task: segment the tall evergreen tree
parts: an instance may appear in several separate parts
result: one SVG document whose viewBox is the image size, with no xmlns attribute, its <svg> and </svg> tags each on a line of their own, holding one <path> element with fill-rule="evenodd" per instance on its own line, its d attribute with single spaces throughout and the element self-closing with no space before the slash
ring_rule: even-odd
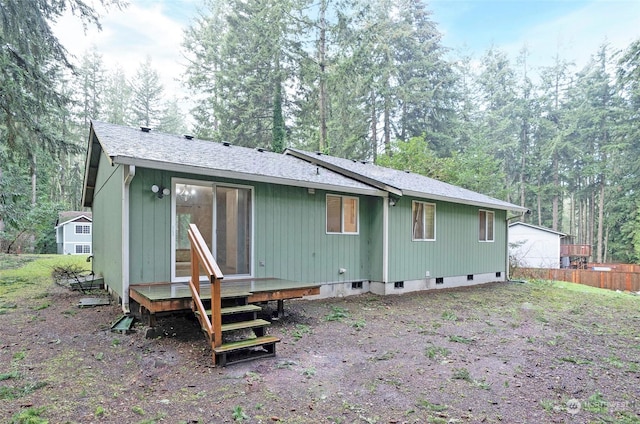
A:
<svg viewBox="0 0 640 424">
<path fill-rule="evenodd" d="M 160 121 L 163 87 L 159 80 L 159 76 L 156 70 L 152 66 L 151 56 L 147 56 L 145 62 L 140 64 L 135 76 L 131 83 L 132 91 L 132 111 L 135 123 L 136 124 L 148 127 L 156 127 Z"/>
</svg>

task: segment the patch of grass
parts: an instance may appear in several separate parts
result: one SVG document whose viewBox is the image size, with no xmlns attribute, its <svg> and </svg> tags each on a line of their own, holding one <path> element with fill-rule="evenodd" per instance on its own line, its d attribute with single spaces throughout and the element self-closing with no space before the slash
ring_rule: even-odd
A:
<svg viewBox="0 0 640 424">
<path fill-rule="evenodd" d="M 95 417 L 100 417 L 104 416 L 106 412 L 104 408 L 101 406 L 97 406 L 97 407 L 94 413 Z"/>
<path fill-rule="evenodd" d="M 422 400 L 417 403 L 417 406 L 428 410 L 434 412 L 442 412 L 447 410 L 448 408 L 446 405 L 436 404 L 430 402 L 426 400 Z"/>
<path fill-rule="evenodd" d="M 244 412 L 242 407 L 240 406 L 235 406 L 233 409 L 232 413 L 232 417 L 234 421 L 239 421 L 248 420 L 250 417 Z"/>
<path fill-rule="evenodd" d="M 350 317 L 350 313 L 347 309 L 336 306 L 332 306 L 331 308 L 331 312 L 324 317 L 325 321 L 337 321 L 341 322 L 345 319 Z"/>
<path fill-rule="evenodd" d="M 583 359 L 572 357 L 562 357 L 558 360 L 565 362 L 573 363 L 579 365 L 591 364 L 593 362 L 590 360 Z"/>
<path fill-rule="evenodd" d="M 450 353 L 449 349 L 443 347 L 432 345 L 430 345 L 426 347 L 425 351 L 425 355 L 430 359 L 434 359 L 442 357 L 442 358 L 447 357 Z"/>
<path fill-rule="evenodd" d="M 457 380 L 464 380 L 469 382 L 473 382 L 473 380 L 471 377 L 469 370 L 465 368 L 455 368 L 452 377 L 452 379 Z"/>
<path fill-rule="evenodd" d="M 15 353 L 14 352 L 13 358 L 12 356 L 13 361 L 19 361 L 23 360 L 26 356 L 26 352 L 24 351 L 19 351 Z"/>
<path fill-rule="evenodd" d="M 13 424 L 47 424 L 49 421 L 40 416 L 46 411 L 46 407 L 40 407 L 38 408 L 30 408 L 23 410 L 16 414 L 12 416 L 10 423 Z"/>
<path fill-rule="evenodd" d="M 448 321 L 457 321 L 458 319 L 457 315 L 453 312 L 449 311 L 446 311 L 442 313 L 442 319 Z"/>
<path fill-rule="evenodd" d="M 306 368 L 301 374 L 307 378 L 310 378 L 314 376 L 315 376 L 317 371 L 315 367 L 308 367 L 310 368 Z"/>
<path fill-rule="evenodd" d="M 311 334 L 312 332 L 311 327 L 307 325 L 303 324 L 297 324 L 295 328 L 292 333 L 292 337 L 294 338 L 294 341 L 299 341 L 304 335 Z"/>
<path fill-rule="evenodd" d="M 34 383 L 30 383 L 26 385 L 13 387 L 7 386 L 0 387 L 0 400 L 8 400 L 21 398 L 30 394 L 46 386 L 48 384 L 45 382 L 36 382 Z"/>
<path fill-rule="evenodd" d="M 357 320 L 352 323 L 352 327 L 359 331 L 365 328 L 366 324 L 365 320 L 361 318 Z"/>
<path fill-rule="evenodd" d="M 623 361 L 618 357 L 614 355 L 612 355 L 608 357 L 603 360 L 616 368 L 621 369 L 619 368 L 624 368 L 625 365 Z"/>
<path fill-rule="evenodd" d="M 615 424 L 640 424 L 640 417 L 636 414 L 632 412 L 624 411 L 618 411 L 614 414 Z"/>
<path fill-rule="evenodd" d="M 548 399 L 544 399 L 540 401 L 540 404 L 545 411 L 549 413 L 553 412 L 554 410 L 555 405 L 553 400 Z"/>
<path fill-rule="evenodd" d="M 36 311 L 45 309 L 51 306 L 52 305 L 48 302 L 44 302 L 44 303 L 38 305 L 33 308 Z"/>
<path fill-rule="evenodd" d="M 1 373 L 0 376 L 0 381 L 2 381 L 12 379 L 16 379 L 20 377 L 20 373 L 16 371 L 12 371 L 12 372 L 5 373 Z"/>
<path fill-rule="evenodd" d="M 52 281 L 52 271 L 55 267 L 75 265 L 85 272 L 90 272 L 90 264 L 86 262 L 87 255 L 12 255 L 0 254 L 0 296 L 9 301 L 20 299 L 36 299 L 46 291 Z"/>
<path fill-rule="evenodd" d="M 450 337 L 449 335 L 449 340 L 453 342 L 467 344 L 473 343 L 474 341 L 475 340 L 471 339 L 461 336 L 455 335 L 451 335 Z"/>
<path fill-rule="evenodd" d="M 582 409 L 586 411 L 600 414 L 602 413 L 606 413 L 608 409 L 608 405 L 602 394 L 600 392 L 596 392 L 588 398 L 588 400 L 582 404 Z"/>
<path fill-rule="evenodd" d="M 136 415 L 144 416 L 146 413 L 143 408 L 142 408 L 139 406 L 133 406 L 131 409 L 133 413 L 138 414 Z"/>
</svg>

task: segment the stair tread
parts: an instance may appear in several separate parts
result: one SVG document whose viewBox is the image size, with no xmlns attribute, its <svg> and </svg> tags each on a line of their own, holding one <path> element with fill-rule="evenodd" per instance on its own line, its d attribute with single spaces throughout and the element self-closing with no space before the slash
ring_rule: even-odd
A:
<svg viewBox="0 0 640 424">
<path fill-rule="evenodd" d="M 242 313 L 249 312 L 258 312 L 262 310 L 261 306 L 250 304 L 248 305 L 242 305 L 230 307 L 225 307 L 221 308 L 221 315 L 229 315 Z M 208 316 L 211 316 L 211 309 L 206 309 L 205 313 L 206 312 Z M 199 314 L 199 311 L 195 311 L 196 314 Z"/>
<path fill-rule="evenodd" d="M 239 341 L 222 344 L 222 345 L 213 349 L 215 353 L 223 353 L 253 347 L 262 346 L 262 345 L 280 342 L 279 338 L 272 336 L 264 336 L 260 337 L 247 339 Z"/>
<path fill-rule="evenodd" d="M 262 327 L 270 325 L 270 322 L 262 319 L 254 319 L 256 320 L 243 321 L 234 323 L 222 324 L 221 328 L 223 332 L 228 331 L 232 331 L 236 330 L 253 328 Z"/>
<path fill-rule="evenodd" d="M 221 308 L 221 314 L 226 315 L 242 313 L 249 312 L 258 312 L 262 310 L 260 306 L 252 304 L 242 305 L 229 307 L 225 307 Z"/>
</svg>

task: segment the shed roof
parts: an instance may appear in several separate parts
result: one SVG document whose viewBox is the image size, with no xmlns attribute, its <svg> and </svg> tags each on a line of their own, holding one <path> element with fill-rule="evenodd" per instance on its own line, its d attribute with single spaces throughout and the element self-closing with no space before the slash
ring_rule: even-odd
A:
<svg viewBox="0 0 640 424">
<path fill-rule="evenodd" d="M 565 237 L 568 235 L 567 234 L 551 229 L 544 227 L 531 224 L 523 222 L 516 222 L 509 224 L 509 227 L 522 226 L 526 227 L 545 232 L 547 232 L 558 235 L 561 237 Z"/>
<path fill-rule="evenodd" d="M 292 156 L 279 154 L 264 150 L 235 146 L 228 143 L 221 143 L 150 131 L 101 122 L 92 121 L 85 174 L 83 205 L 88 206 L 92 205 L 94 185 L 100 156 L 102 152 L 115 164 L 133 165 L 153 169 L 157 169 L 220 177 L 269 182 L 280 184 L 381 196 L 385 195 L 384 191 L 327 169 L 296 158 Z"/>
<path fill-rule="evenodd" d="M 286 153 L 325 167 L 399 196 L 406 195 L 417 197 L 451 202 L 503 210 L 524 212 L 528 209 L 495 198 L 450 184 L 439 181 L 422 175 L 383 167 L 367 162 L 351 160 L 330 156 L 319 152 L 311 153 L 296 149 L 287 149 Z"/>
</svg>

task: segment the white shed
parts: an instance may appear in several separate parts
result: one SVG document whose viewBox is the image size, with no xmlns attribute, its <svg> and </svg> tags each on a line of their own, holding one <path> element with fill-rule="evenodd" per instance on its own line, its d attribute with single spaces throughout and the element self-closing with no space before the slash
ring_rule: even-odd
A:
<svg viewBox="0 0 640 424">
<path fill-rule="evenodd" d="M 540 268 L 560 268 L 560 248 L 561 240 L 566 234 L 550 229 L 521 222 L 517 222 L 509 225 L 508 241 L 509 245 L 509 253 L 511 260 L 521 267 Z"/>
</svg>

